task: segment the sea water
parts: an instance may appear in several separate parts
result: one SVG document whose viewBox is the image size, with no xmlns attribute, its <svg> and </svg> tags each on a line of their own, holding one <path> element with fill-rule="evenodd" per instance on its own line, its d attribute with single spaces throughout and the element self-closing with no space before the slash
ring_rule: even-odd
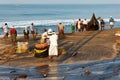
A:
<svg viewBox="0 0 120 80">
<path fill-rule="evenodd" d="M 28 29 L 31 23 L 34 23 L 35 27 L 35 29 L 38 29 L 38 32 L 41 33 L 44 28 L 48 29 L 50 28 L 57 32 L 58 32 L 58 28 L 57 24 L 60 22 L 61 22 L 66 26 L 65 31 L 66 33 L 71 32 L 71 28 L 72 20 L 73 18 L 75 22 L 80 18 L 80 19 L 84 19 L 86 18 L 88 22 L 94 13 L 96 17 L 102 17 L 106 23 L 106 25 L 105 29 L 109 29 L 108 21 L 111 15 L 115 19 L 115 23 L 116 22 L 114 27 L 117 28 L 119 28 L 120 26 L 120 10 L 119 12 L 120 5 L 118 4 L 36 4 L 24 4 L 18 5 L 13 4 L 9 5 L 11 4 L 8 5 L 0 5 L 0 35 L 3 35 L 3 31 L 2 28 L 5 22 L 8 23 L 8 27 L 10 28 L 14 25 L 18 32 L 18 34 L 23 34 L 23 30 L 25 26 L 28 26 Z"/>
</svg>

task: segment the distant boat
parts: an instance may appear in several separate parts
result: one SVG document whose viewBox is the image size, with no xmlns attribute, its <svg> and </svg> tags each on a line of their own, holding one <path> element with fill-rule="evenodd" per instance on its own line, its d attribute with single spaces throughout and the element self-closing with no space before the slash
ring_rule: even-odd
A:
<svg viewBox="0 0 120 80">
<path fill-rule="evenodd" d="M 90 31 L 99 30 L 99 23 L 96 18 L 94 13 L 93 15 L 88 23 L 88 26 L 87 31 Z"/>
</svg>

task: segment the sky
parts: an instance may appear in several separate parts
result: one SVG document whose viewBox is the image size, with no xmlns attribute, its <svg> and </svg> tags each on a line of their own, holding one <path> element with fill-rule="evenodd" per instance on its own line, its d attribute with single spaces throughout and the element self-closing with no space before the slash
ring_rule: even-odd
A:
<svg viewBox="0 0 120 80">
<path fill-rule="evenodd" d="M 0 0 L 0 4 L 120 4 L 120 0 Z"/>
</svg>

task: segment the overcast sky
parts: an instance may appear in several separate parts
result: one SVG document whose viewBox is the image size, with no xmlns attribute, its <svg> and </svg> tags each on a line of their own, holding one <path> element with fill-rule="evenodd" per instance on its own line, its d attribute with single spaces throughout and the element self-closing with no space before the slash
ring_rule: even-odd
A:
<svg viewBox="0 0 120 80">
<path fill-rule="evenodd" d="M 0 4 L 120 4 L 120 0 L 0 0 Z"/>
</svg>

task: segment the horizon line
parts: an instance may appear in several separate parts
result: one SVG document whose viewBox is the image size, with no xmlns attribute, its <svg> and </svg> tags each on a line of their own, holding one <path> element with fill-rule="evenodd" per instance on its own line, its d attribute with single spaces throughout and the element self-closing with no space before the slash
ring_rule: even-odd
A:
<svg viewBox="0 0 120 80">
<path fill-rule="evenodd" d="M 0 3 L 0 5 L 29 5 L 27 4 L 32 5 L 85 5 L 83 4 L 90 5 L 98 5 L 101 4 L 99 5 L 105 4 L 103 5 L 108 4 L 117 4 L 115 5 L 119 4 L 120 4 L 120 3 Z"/>
</svg>

